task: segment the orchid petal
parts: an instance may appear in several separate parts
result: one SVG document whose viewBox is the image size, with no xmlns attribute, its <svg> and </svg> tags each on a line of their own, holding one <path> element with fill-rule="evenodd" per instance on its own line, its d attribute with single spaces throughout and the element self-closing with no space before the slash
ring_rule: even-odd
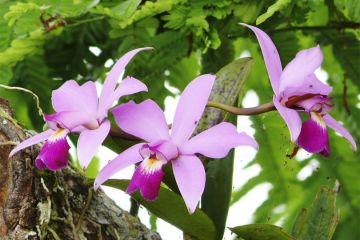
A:
<svg viewBox="0 0 360 240">
<path fill-rule="evenodd" d="M 9 157 L 11 157 L 16 153 L 21 150 L 46 140 L 47 139 L 52 135 L 55 131 L 51 129 L 45 131 L 35 135 L 27 139 L 20 143 L 10 152 Z"/>
<path fill-rule="evenodd" d="M 61 87 L 56 90 L 52 91 L 52 105 L 56 112 L 71 111 L 80 111 L 85 112 L 94 118 L 96 117 L 98 104 L 98 98 L 96 88 L 94 82 L 90 81 L 86 82 L 80 87 L 77 82 L 73 80 L 69 80 L 64 83 Z"/>
<path fill-rule="evenodd" d="M 67 111 L 65 112 L 61 112 L 49 115 L 45 115 L 44 118 L 47 123 L 49 127 L 54 129 L 60 126 L 67 129 L 71 131 L 73 129 L 78 127 L 82 125 L 87 127 L 90 129 L 94 129 L 98 127 L 99 126 L 97 120 L 89 115 L 85 112 L 77 111 Z"/>
<path fill-rule="evenodd" d="M 106 120 L 100 125 L 100 127 L 94 130 L 85 130 L 81 132 L 78 140 L 77 147 L 78 158 L 81 166 L 82 168 L 86 169 L 87 167 L 90 163 L 96 152 L 98 148 L 103 142 L 107 136 L 110 130 L 111 124 L 110 126 L 110 121 Z"/>
<path fill-rule="evenodd" d="M 119 78 L 124 70 L 126 66 L 135 55 L 139 52 L 145 50 L 150 50 L 154 48 L 147 47 L 145 48 L 139 48 L 128 52 L 119 59 L 112 68 L 105 80 L 99 101 L 99 108 L 98 117 L 101 119 L 105 118 L 107 113 L 106 109 L 109 103 L 109 99 L 107 98 L 112 98 L 112 96 Z"/>
<path fill-rule="evenodd" d="M 130 95 L 136 93 L 146 91 L 144 92 L 148 91 L 148 89 L 146 85 L 142 82 L 139 80 L 132 77 L 127 77 L 121 82 L 118 88 L 114 91 L 113 96 L 114 101 L 118 99 L 123 96 Z"/>
<path fill-rule="evenodd" d="M 281 104 L 278 99 L 274 96 L 273 98 L 273 102 L 276 108 L 286 123 L 290 131 L 291 139 L 292 143 L 296 141 L 300 133 L 302 124 L 301 119 L 298 113 L 294 110 L 286 107 Z"/>
<path fill-rule="evenodd" d="M 101 121 L 106 117 L 107 113 L 108 110 L 112 107 L 113 103 L 121 97 L 126 95 L 130 95 L 135 93 L 144 91 L 148 91 L 147 87 L 145 84 L 138 80 L 132 77 L 126 77 L 120 84 L 118 88 L 112 93 L 112 96 L 107 98 L 106 100 L 107 102 L 101 105 L 100 104 L 99 114 L 100 118 L 98 119 Z"/>
<path fill-rule="evenodd" d="M 250 146 L 257 149 L 258 145 L 256 141 L 245 133 L 238 133 L 236 128 L 232 123 L 223 122 L 208 129 L 202 132 L 183 144 L 180 148 L 180 154 L 192 154 L 199 153 L 208 157 L 215 158 L 221 158 L 225 157 L 232 148 L 242 145 Z"/>
<path fill-rule="evenodd" d="M 294 87 L 287 87 L 285 92 L 283 94 L 282 98 L 287 98 L 293 96 L 299 96 L 307 94 L 318 94 L 326 96 L 327 95 L 331 92 L 333 88 L 330 86 L 320 81 L 315 75 L 316 74 L 311 74 L 307 76 L 306 76 L 304 80 L 301 85 L 302 86 Z"/>
<path fill-rule="evenodd" d="M 265 64 L 268 72 L 271 84 L 275 95 L 278 95 L 279 92 L 280 78 L 282 71 L 282 67 L 280 58 L 277 50 L 276 47 L 269 36 L 263 31 L 260 29 L 256 27 L 242 23 L 240 23 L 240 24 L 249 28 L 254 32 L 259 42 L 262 52 L 264 59 Z"/>
<path fill-rule="evenodd" d="M 174 143 L 180 145 L 187 141 L 192 134 L 196 127 L 203 113 L 209 97 L 216 77 L 214 75 L 206 74 L 207 75 L 202 75 L 193 80 L 185 89 L 180 98 L 175 114 L 174 120 L 172 126 L 171 136 Z"/>
<path fill-rule="evenodd" d="M 113 109 L 112 112 L 119 127 L 128 133 L 135 136 L 145 140 L 148 142 L 151 142 L 159 140 L 165 140 L 169 139 L 169 131 L 163 111 L 160 108 L 154 101 L 150 100 L 146 100 L 139 104 L 137 104 L 132 101 L 121 105 Z"/>
<path fill-rule="evenodd" d="M 205 187 L 206 176 L 203 164 L 199 158 L 193 155 L 180 155 L 177 159 L 172 161 L 173 170 L 175 178 L 181 194 L 185 202 L 188 209 L 189 213 L 193 213 L 196 209 L 197 205 L 200 200 Z"/>
<path fill-rule="evenodd" d="M 323 54 L 319 45 L 315 47 L 299 51 L 295 57 L 284 69 L 281 75 L 280 80 L 279 92 L 286 92 L 287 87 L 292 89 L 296 88 L 301 89 L 306 82 L 307 84 L 307 77 L 315 72 L 316 69 L 319 68 L 323 60 Z M 309 79 L 312 80 L 314 79 Z"/>
<path fill-rule="evenodd" d="M 357 146 L 355 141 L 354 139 L 348 131 L 338 122 L 332 117 L 328 114 L 323 116 L 323 119 L 327 125 L 328 126 L 344 137 L 349 141 L 351 145 L 353 150 L 355 151 L 357 150 Z"/>
<path fill-rule="evenodd" d="M 140 143 L 131 147 L 124 151 L 114 159 L 107 164 L 104 168 L 102 168 L 95 180 L 94 184 L 94 188 L 97 189 L 101 186 L 100 185 L 106 181 L 112 176 L 119 171 L 142 160 L 142 157 L 139 152 L 144 143 Z"/>
</svg>

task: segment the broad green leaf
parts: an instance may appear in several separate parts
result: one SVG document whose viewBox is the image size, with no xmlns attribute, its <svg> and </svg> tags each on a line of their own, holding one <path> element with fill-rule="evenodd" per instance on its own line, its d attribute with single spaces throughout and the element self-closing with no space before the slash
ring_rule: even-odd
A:
<svg viewBox="0 0 360 240">
<path fill-rule="evenodd" d="M 88 167 L 86 168 L 85 173 L 86 177 L 89 178 L 96 178 L 97 174 L 99 173 L 100 167 L 100 158 L 96 156 L 91 161 Z"/>
<path fill-rule="evenodd" d="M 277 0 L 276 2 L 267 9 L 266 13 L 263 14 L 259 16 L 256 20 L 256 25 L 258 25 L 262 23 L 272 16 L 276 12 L 287 6 L 291 1 L 292 0 Z"/>
<path fill-rule="evenodd" d="M 336 206 L 336 200 L 337 192 L 328 188 L 330 187 L 323 186 L 319 190 L 313 203 L 311 207 L 307 209 L 303 209 L 300 213 L 297 219 L 294 224 L 293 228 L 292 233 L 298 240 L 309 239 L 328 240 L 332 239 L 334 232 L 339 220 L 339 216 L 338 209 Z"/>
<path fill-rule="evenodd" d="M 236 234 L 240 237 L 245 240 L 294 240 L 296 239 L 283 231 L 282 228 L 274 225 L 266 224 L 249 224 L 251 225 L 237 226 L 239 227 L 230 228 L 231 231 Z M 314 238 L 310 238 L 308 239 L 312 239 Z"/>
<path fill-rule="evenodd" d="M 217 229 L 217 239 L 222 239 L 229 207 L 232 189 L 232 178 L 234 153 L 233 152 L 226 157 L 226 158 L 209 162 L 210 160 L 206 158 L 205 163 L 210 162 L 206 166 L 207 173 L 206 171 L 207 178 L 205 190 L 202 198 L 201 205 L 204 212 L 207 213 L 214 222 Z M 240 92 L 250 70 L 252 62 L 251 58 L 241 58 L 243 59 L 238 59 L 222 68 L 216 75 L 217 77 L 209 99 L 211 101 L 215 101 L 231 105 L 235 105 L 239 97 Z M 222 110 L 211 108 L 207 108 L 205 111 L 203 116 L 196 131 L 199 132 L 208 128 L 225 120 L 228 115 Z"/>
<path fill-rule="evenodd" d="M 215 228 L 213 223 L 205 213 L 198 208 L 196 210 L 191 216 L 186 207 L 183 199 L 178 195 L 165 187 L 161 186 L 160 189 L 158 199 L 154 201 L 148 201 L 144 200 L 138 192 L 132 194 L 132 198 L 133 198 L 142 205 L 146 208 L 152 213 L 158 217 L 181 229 L 185 233 L 195 237 L 200 240 L 211 240 L 215 239 Z M 129 181 L 127 180 L 109 180 L 103 184 L 109 186 L 125 191 L 128 185 Z"/>
</svg>

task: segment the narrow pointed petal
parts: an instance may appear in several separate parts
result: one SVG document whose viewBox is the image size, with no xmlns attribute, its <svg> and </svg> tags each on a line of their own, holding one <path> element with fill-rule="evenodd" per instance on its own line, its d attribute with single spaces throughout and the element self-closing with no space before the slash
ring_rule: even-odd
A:
<svg viewBox="0 0 360 240">
<path fill-rule="evenodd" d="M 273 98 L 274 105 L 286 123 L 289 129 L 291 137 L 291 142 L 296 142 L 297 139 L 300 133 L 302 125 L 301 119 L 297 111 L 294 110 L 286 107 L 281 104 L 275 96 Z"/>
<path fill-rule="evenodd" d="M 147 86 L 142 82 L 139 80 L 132 77 L 127 77 L 120 83 L 119 87 L 114 91 L 112 98 L 113 96 L 113 101 L 115 101 L 119 99 L 120 97 L 133 94 L 144 91 L 147 92 L 148 90 Z"/>
<path fill-rule="evenodd" d="M 294 59 L 285 67 L 283 72 L 280 78 L 279 92 L 285 92 L 287 88 L 296 88 L 300 89 L 306 82 L 308 76 L 313 74 L 317 68 L 319 68 L 323 60 L 323 54 L 319 45 L 315 46 L 317 47 L 303 50 L 297 53 Z"/>
<path fill-rule="evenodd" d="M 65 128 L 71 131 L 73 129 L 78 127 L 82 125 L 90 129 L 94 129 L 98 127 L 99 126 L 97 120 L 89 115 L 85 112 L 77 111 L 70 111 L 66 112 L 61 112 L 49 115 L 45 115 L 44 118 L 47 123 L 50 127 L 54 129 L 58 127 L 59 126 L 63 128 Z"/>
<path fill-rule="evenodd" d="M 94 82 L 90 81 L 86 82 L 80 87 L 77 82 L 73 80 L 69 80 L 64 83 L 61 87 L 56 90 L 52 91 L 52 105 L 56 112 L 71 111 L 79 111 L 86 112 L 91 116 L 95 118 L 97 113 L 98 103 L 98 98 L 96 88 Z"/>
<path fill-rule="evenodd" d="M 94 130 L 85 130 L 81 132 L 78 140 L 77 147 L 77 151 L 78 157 L 80 164 L 83 169 L 86 169 L 95 155 L 97 150 L 101 145 L 107 136 L 110 130 L 111 124 L 110 126 L 110 121 L 106 120 L 100 125 L 100 127 Z"/>
<path fill-rule="evenodd" d="M 134 193 L 137 189 L 140 189 L 140 192 L 144 199 L 150 201 L 155 201 L 158 196 L 159 191 L 161 182 L 164 176 L 164 173 L 161 168 L 157 170 L 152 172 L 147 172 L 145 171 L 141 163 L 136 169 L 136 170 L 132 178 L 126 191 L 129 195 L 130 194 Z"/>
<path fill-rule="evenodd" d="M 145 48 L 141 48 L 135 49 L 129 52 L 128 52 L 119 59 L 112 68 L 105 80 L 99 101 L 99 115 L 97 115 L 101 118 L 104 118 L 104 109 L 106 109 L 106 105 L 108 105 L 109 99 L 112 95 L 115 90 L 116 85 L 122 73 L 125 69 L 126 66 L 135 55 L 141 51 L 147 50 L 151 50 L 154 48 L 147 47 Z"/>
<path fill-rule="evenodd" d="M 128 133 L 135 136 L 145 140 L 145 141 L 150 142 L 161 140 L 165 140 L 169 139 L 169 131 L 163 111 L 160 108 L 154 101 L 150 100 L 146 100 L 139 104 L 137 104 L 132 101 L 121 105 L 113 109 L 112 112 L 119 127 Z"/>
<path fill-rule="evenodd" d="M 223 122 L 208 129 L 192 138 L 188 141 L 183 144 L 180 148 L 180 153 L 185 155 L 199 153 L 208 157 L 215 158 L 221 158 L 225 157 L 232 148 L 242 145 L 243 146 L 249 146 L 253 147 L 257 149 L 258 145 L 256 141 L 245 133 L 238 133 L 236 128 L 232 123 Z"/>
<path fill-rule="evenodd" d="M 270 38 L 265 32 L 258 28 L 253 26 L 242 23 L 240 23 L 240 24 L 249 28 L 254 32 L 259 42 L 264 59 L 265 63 L 269 76 L 272 87 L 275 94 L 277 96 L 279 92 L 280 78 L 282 71 L 282 67 L 280 58 L 277 50 L 276 47 Z"/>
<path fill-rule="evenodd" d="M 349 141 L 351 145 L 353 150 L 355 151 L 357 150 L 357 146 L 355 141 L 354 139 L 348 131 L 338 122 L 332 117 L 328 114 L 326 115 L 324 115 L 323 118 L 326 124 L 331 128 L 344 137 Z"/>
<path fill-rule="evenodd" d="M 298 145 L 307 151 L 311 153 L 317 153 L 321 152 L 325 150 L 326 146 L 328 146 L 328 132 L 325 123 L 320 115 L 316 113 L 311 113 L 311 118 L 303 123 L 300 135 L 299 136 L 297 141 Z"/>
<path fill-rule="evenodd" d="M 45 131 L 35 135 L 27 139 L 20 143 L 10 152 L 9 157 L 11 157 L 16 153 L 21 150 L 46 140 L 47 139 L 52 135 L 55 131 L 51 129 Z"/>
<path fill-rule="evenodd" d="M 200 200 L 204 190 L 205 186 L 206 176 L 204 167 L 200 159 L 193 155 L 180 155 L 177 159 L 172 161 L 173 170 L 175 178 L 181 194 L 185 202 L 188 209 L 189 213 L 193 213 L 195 210 Z"/>
<path fill-rule="evenodd" d="M 120 84 L 118 88 L 112 93 L 111 97 L 109 97 L 108 96 L 106 104 L 105 102 L 101 105 L 99 107 L 99 120 L 102 121 L 107 115 L 108 110 L 112 107 L 113 103 L 119 99 L 120 97 L 144 91 L 148 91 L 147 87 L 145 84 L 138 80 L 132 77 L 126 77 Z"/>
<path fill-rule="evenodd" d="M 112 176 L 119 171 L 142 160 L 142 157 L 139 152 L 144 143 L 140 143 L 131 147 L 124 151 L 114 159 L 107 164 L 104 168 L 102 168 L 95 180 L 94 184 L 94 188 L 97 189 L 101 186 L 100 185 L 106 181 Z"/>
<path fill-rule="evenodd" d="M 172 126 L 171 136 L 174 143 L 178 145 L 182 144 L 189 139 L 196 127 L 203 113 L 212 89 L 216 76 L 208 74 L 202 75 L 193 80 L 185 89 L 180 98 L 175 114 L 174 120 Z"/>
</svg>

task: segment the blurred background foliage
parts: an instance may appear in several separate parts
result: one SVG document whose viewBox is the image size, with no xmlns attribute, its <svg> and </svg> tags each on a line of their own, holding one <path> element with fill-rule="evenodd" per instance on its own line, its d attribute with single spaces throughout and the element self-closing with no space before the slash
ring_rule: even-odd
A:
<svg viewBox="0 0 360 240">
<path fill-rule="evenodd" d="M 335 88 L 332 93 L 334 108 L 331 114 L 346 126 L 359 144 L 360 140 L 360 44 L 360 1 L 356 0 L 232 0 L 162 0 L 152 1 L 130 0 L 123 1 L 97 0 L 65 0 L 61 1 L 45 0 L 13 1 L 0 0 L 0 84 L 23 87 L 30 90 L 39 96 L 42 109 L 47 113 L 52 113 L 50 100 L 51 91 L 70 78 L 82 83 L 89 80 L 102 82 L 112 63 L 126 52 L 138 47 L 151 46 L 157 50 L 139 54 L 126 69 L 126 73 L 144 81 L 149 87 L 149 93 L 136 95 L 137 101 L 150 97 L 163 107 L 165 97 L 175 95 L 167 86 L 175 87 L 181 91 L 199 73 L 214 73 L 246 52 L 255 60 L 242 92 L 241 97 L 249 90 L 255 91 L 261 104 L 272 100 L 272 92 L 257 41 L 252 32 L 237 24 L 241 22 L 257 25 L 270 35 L 278 49 L 284 67 L 299 50 L 320 44 L 325 56 L 322 68 L 328 75 L 328 83 Z M 338 196 L 337 205 L 340 210 L 340 220 L 333 239 L 360 239 L 360 183 L 360 154 L 352 152 L 347 142 L 330 130 L 331 157 L 327 158 L 317 155 L 308 155 L 301 161 L 285 157 L 292 151 L 288 130 L 276 111 L 251 118 L 256 137 L 261 147 L 255 158 L 247 167 L 257 164 L 261 166 L 261 172 L 239 189 L 233 189 L 231 204 L 236 202 L 261 183 L 270 183 L 272 187 L 266 201 L 256 210 L 254 223 L 275 223 L 280 221 L 287 232 L 291 232 L 291 228 L 301 208 L 310 206 L 321 185 L 332 186 L 337 179 L 341 186 Z M 16 111 L 17 119 L 27 128 L 41 131 L 44 123 L 36 108 L 36 104 L 30 95 L 0 88 L 0 96 L 9 100 Z M 299 172 L 315 163 L 316 167 L 310 176 L 299 180 Z M 281 211 L 273 211 L 280 206 L 284 206 Z"/>
</svg>

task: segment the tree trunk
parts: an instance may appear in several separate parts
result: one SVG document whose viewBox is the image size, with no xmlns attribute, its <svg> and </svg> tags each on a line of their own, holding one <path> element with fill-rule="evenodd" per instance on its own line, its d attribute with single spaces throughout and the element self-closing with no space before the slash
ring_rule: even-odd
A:
<svg viewBox="0 0 360 240">
<path fill-rule="evenodd" d="M 23 151 L 8 160 L 8 155 L 14 145 L 30 136 L 29 132 L 23 130 L 12 117 L 12 112 L 7 101 L 0 98 L 0 239 L 50 239 L 63 240 L 72 239 L 76 240 L 89 239 L 137 239 L 156 240 L 161 238 L 158 234 L 147 229 L 138 219 L 120 208 L 109 198 L 101 190 L 94 192 L 91 183 L 83 176 L 70 167 L 58 172 L 38 171 L 34 168 L 34 161 L 39 151 L 39 146 L 34 146 Z"/>
</svg>

